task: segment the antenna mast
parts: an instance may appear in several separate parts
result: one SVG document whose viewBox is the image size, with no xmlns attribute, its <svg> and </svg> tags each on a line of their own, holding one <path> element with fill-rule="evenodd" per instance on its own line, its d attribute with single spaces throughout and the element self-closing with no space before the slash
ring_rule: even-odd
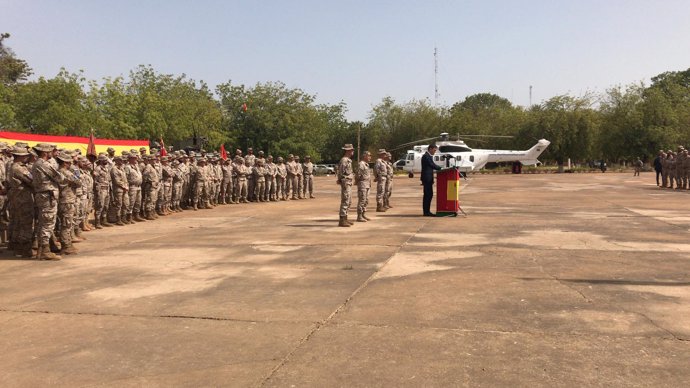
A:
<svg viewBox="0 0 690 388">
<path fill-rule="evenodd" d="M 438 84 L 438 56 L 437 49 L 435 46 L 434 51 L 434 70 L 435 90 L 435 96 L 434 103 L 435 101 L 435 106 L 438 106 L 439 93 Z"/>
</svg>

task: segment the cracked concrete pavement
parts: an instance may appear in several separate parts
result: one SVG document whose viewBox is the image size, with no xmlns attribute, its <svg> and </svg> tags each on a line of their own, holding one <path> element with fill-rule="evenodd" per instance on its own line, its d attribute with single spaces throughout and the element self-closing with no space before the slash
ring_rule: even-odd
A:
<svg viewBox="0 0 690 388">
<path fill-rule="evenodd" d="M 417 179 L 396 178 L 392 210 L 372 214 L 373 221 L 348 228 L 337 228 L 338 189 L 332 178 L 317 178 L 317 199 L 276 203 L 236 205 L 172 215 L 156 221 L 87 233 L 79 254 L 55 263 L 13 259 L 3 252 L 0 257 L 0 346 L 5 353 L 0 368 L 0 386 L 349 386 L 685 386 L 690 379 L 690 215 L 686 210 L 690 192 L 658 189 L 649 175 L 608 174 L 477 175 L 461 185 L 461 201 L 468 218 L 420 218 L 421 189 Z"/>
</svg>

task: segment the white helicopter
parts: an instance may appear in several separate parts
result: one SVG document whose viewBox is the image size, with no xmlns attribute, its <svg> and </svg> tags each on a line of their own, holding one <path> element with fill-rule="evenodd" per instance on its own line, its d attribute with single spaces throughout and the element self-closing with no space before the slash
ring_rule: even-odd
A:
<svg viewBox="0 0 690 388">
<path fill-rule="evenodd" d="M 518 161 L 525 165 L 536 165 L 541 163 L 537 159 L 546 148 L 550 145 L 550 141 L 543 139 L 538 140 L 537 144 L 525 151 L 511 150 L 473 149 L 468 146 L 461 140 L 450 140 L 448 133 L 441 133 L 440 137 L 435 143 L 438 147 L 438 151 L 433 157 L 435 163 L 442 167 L 457 167 L 462 173 L 481 169 L 489 162 L 511 162 Z M 427 151 L 428 145 L 415 145 L 412 150 L 408 150 L 405 159 L 403 170 L 408 172 L 410 178 L 421 171 L 421 157 Z M 464 135 L 468 137 L 487 137 L 482 135 Z M 487 136 L 491 137 L 502 137 L 508 138 L 512 136 Z M 420 140 L 420 141 L 431 140 L 436 138 Z M 405 146 L 416 142 L 401 145 Z"/>
</svg>

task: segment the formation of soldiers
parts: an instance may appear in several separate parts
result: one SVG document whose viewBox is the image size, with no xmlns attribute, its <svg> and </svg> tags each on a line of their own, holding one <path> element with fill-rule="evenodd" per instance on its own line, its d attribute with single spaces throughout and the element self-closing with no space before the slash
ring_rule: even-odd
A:
<svg viewBox="0 0 690 388">
<path fill-rule="evenodd" d="M 367 215 L 368 197 L 371 186 L 371 173 L 369 166 L 371 159 L 371 153 L 367 151 L 363 154 L 355 172 L 352 165 L 352 158 L 354 151 L 352 144 L 346 144 L 342 147 L 344 154 L 337 167 L 337 182 L 341 187 L 341 200 L 339 214 L 339 227 L 351 227 L 354 223 L 348 219 L 348 214 L 351 203 L 352 188 L 353 184 L 357 185 L 358 200 L 357 209 L 357 222 L 366 222 L 371 220 Z M 373 171 L 374 178 L 377 185 L 377 212 L 384 212 L 391 207 L 390 200 L 392 193 L 394 169 L 391 160 L 391 154 L 384 149 L 378 149 L 379 157 L 376 161 Z"/>
<path fill-rule="evenodd" d="M 661 173 L 662 181 L 660 186 L 663 187 L 679 189 L 690 189 L 690 160 L 689 151 L 682 146 L 679 146 L 677 152 L 673 152 L 672 150 L 664 151 L 659 151 L 659 157 L 661 164 Z"/>
<path fill-rule="evenodd" d="M 55 145 L 42 142 L 30 148 L 26 143 L 18 142 L 12 147 L 0 141 L 0 234 L 3 243 L 19 257 L 55 260 L 78 251 L 74 244 L 83 241 L 82 231 L 149 221 L 188 209 L 209 209 L 219 205 L 255 202 L 283 201 L 314 198 L 313 165 L 308 155 L 301 164 L 297 155 L 289 155 L 286 163 L 281 156 L 274 162 L 273 157 L 261 151 L 255 156 L 251 147 L 243 158 L 241 150 L 237 150 L 234 158 L 226 160 L 215 154 L 176 151 L 162 157 L 157 149 L 133 149 L 116 156 L 114 148 L 109 148 L 92 162 L 78 150 L 57 149 Z"/>
</svg>

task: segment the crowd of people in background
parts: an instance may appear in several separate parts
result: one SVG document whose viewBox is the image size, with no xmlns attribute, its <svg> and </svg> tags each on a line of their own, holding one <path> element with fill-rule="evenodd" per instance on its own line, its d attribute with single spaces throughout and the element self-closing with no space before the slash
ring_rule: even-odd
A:
<svg viewBox="0 0 690 388">
<path fill-rule="evenodd" d="M 260 150 L 256 156 L 250 147 L 245 156 L 238 148 L 233 158 L 223 158 L 217 153 L 175 151 L 161 154 L 157 149 L 140 148 L 124 151 L 118 156 L 113 148 L 88 159 L 80 150 L 58 149 L 54 144 L 40 143 L 32 147 L 25 143 L 18 142 L 11 146 L 0 141 L 0 238 L 17 257 L 58 260 L 63 256 L 79 252 L 73 244 L 83 241 L 82 231 L 156 220 L 160 217 L 185 210 L 209 209 L 219 205 L 255 202 L 270 202 L 314 198 L 314 167 L 308 155 L 302 164 L 298 155 L 288 155 L 286 163 L 281 156 L 276 159 Z"/>
<path fill-rule="evenodd" d="M 663 188 L 690 189 L 690 160 L 689 151 L 682 146 L 679 146 L 676 152 L 669 150 L 665 152 L 661 149 L 653 162 L 656 175 L 656 184 Z"/>
</svg>

